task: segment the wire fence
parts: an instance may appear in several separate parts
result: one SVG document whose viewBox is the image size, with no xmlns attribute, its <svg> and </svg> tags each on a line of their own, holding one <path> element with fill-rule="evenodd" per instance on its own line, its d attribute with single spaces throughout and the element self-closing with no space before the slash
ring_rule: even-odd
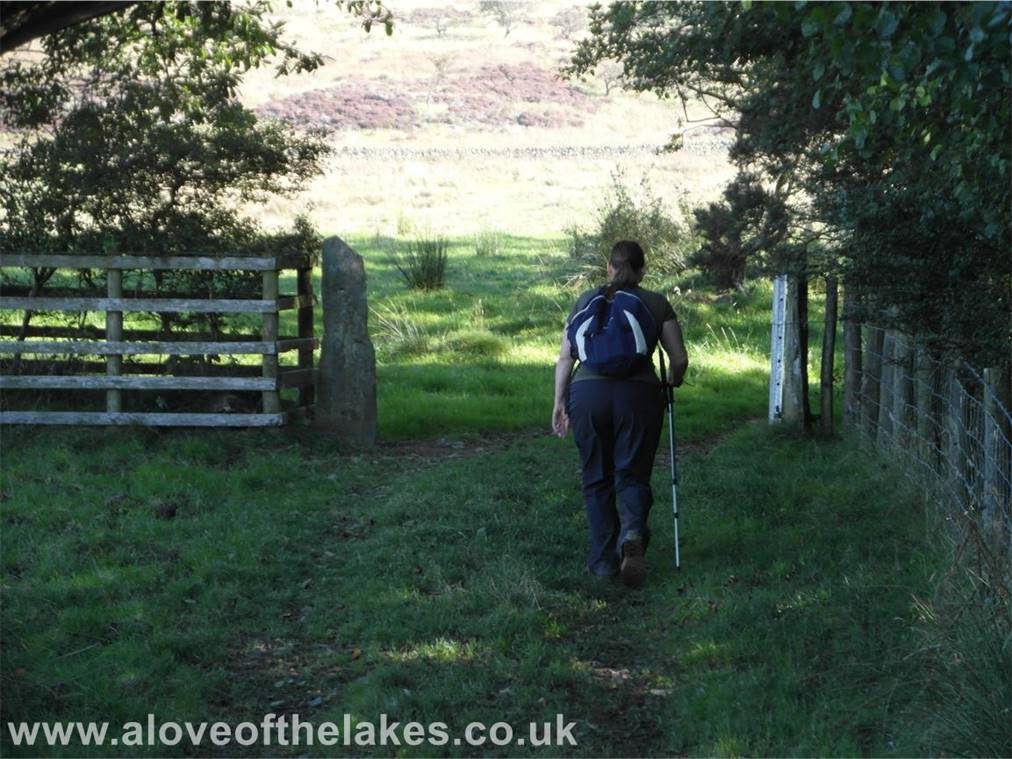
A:
<svg viewBox="0 0 1012 759">
<path fill-rule="evenodd" d="M 864 325 L 859 354 L 848 355 L 848 361 L 859 365 L 861 371 L 847 374 L 855 386 L 846 395 L 846 420 L 886 457 L 898 461 L 903 469 L 937 494 L 946 516 L 956 520 L 990 558 L 996 560 L 999 575 L 1007 574 L 1012 541 L 1012 415 L 1009 411 L 1009 368 L 978 370 L 962 361 L 945 359 L 932 352 L 924 341 L 894 330 Z"/>
</svg>

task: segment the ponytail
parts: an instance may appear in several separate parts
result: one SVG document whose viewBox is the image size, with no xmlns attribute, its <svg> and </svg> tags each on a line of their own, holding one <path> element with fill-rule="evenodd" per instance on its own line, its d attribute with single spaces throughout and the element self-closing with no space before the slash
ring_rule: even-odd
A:
<svg viewBox="0 0 1012 759">
<path fill-rule="evenodd" d="M 618 289 L 635 286 L 639 281 L 645 262 L 644 252 L 639 244 L 635 241 L 623 240 L 618 242 L 613 246 L 608 260 L 615 273 L 607 288 L 607 297 L 611 298 Z"/>
</svg>

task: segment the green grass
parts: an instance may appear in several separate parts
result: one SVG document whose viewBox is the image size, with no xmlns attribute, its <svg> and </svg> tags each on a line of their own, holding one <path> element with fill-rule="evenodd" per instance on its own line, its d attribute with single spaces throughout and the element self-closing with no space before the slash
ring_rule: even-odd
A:
<svg viewBox="0 0 1012 759">
<path fill-rule="evenodd" d="M 438 459 L 385 455 L 338 458 L 323 442 L 299 432 L 209 434 L 25 430 L 5 433 L 3 719 L 101 719 L 124 723 L 154 711 L 160 719 L 253 719 L 273 709 L 320 721 L 342 716 L 446 722 L 459 731 L 470 720 L 524 724 L 563 713 L 577 722 L 578 754 L 882 754 L 897 737 L 895 724 L 907 697 L 896 684 L 909 674 L 903 658 L 911 644 L 912 593 L 923 593 L 933 564 L 925 557 L 924 518 L 916 499 L 900 494 L 883 503 L 882 491 L 896 492 L 895 477 L 841 443 L 819 443 L 775 435 L 752 425 L 709 454 L 688 454 L 682 461 L 683 572 L 674 572 L 664 470 L 656 471 L 657 503 L 648 584 L 637 594 L 593 582 L 583 573 L 584 527 L 571 440 L 523 439 L 504 449 Z"/>
<path fill-rule="evenodd" d="M 370 330 L 377 354 L 379 431 L 386 440 L 548 427 L 550 416 L 553 369 L 566 317 L 582 287 L 564 285 L 574 267 L 567 254 L 565 239 L 537 239 L 500 235 L 501 249 L 497 255 L 476 256 L 470 237 L 449 241 L 445 288 L 421 293 L 407 287 L 391 256 L 399 241 L 376 236 L 349 240 L 365 259 L 370 299 Z M 675 307 L 685 332 L 691 363 L 687 383 L 678 393 L 686 410 L 681 419 L 691 432 L 705 415 L 719 427 L 728 428 L 741 419 L 758 415 L 766 402 L 771 289 L 760 282 L 748 294 L 737 296 L 734 302 L 715 302 L 699 285 L 697 276 L 678 278 L 648 278 L 644 285 L 665 292 Z M 819 301 L 813 302 L 813 377 L 817 377 Z M 281 334 L 296 334 L 295 313 L 282 311 Z M 260 329 L 257 317 L 234 317 L 235 326 L 251 331 Z M 294 273 L 282 278 L 281 292 L 295 292 Z M 316 331 L 322 333 L 322 312 L 317 308 Z M 151 320 L 150 315 L 131 315 L 130 319 Z M 295 354 L 286 354 L 281 363 L 295 361 Z M 319 293 L 319 269 L 313 285 Z M 239 361 L 254 362 L 256 357 L 240 357 Z M 44 315 L 32 323 L 47 323 Z"/>
<path fill-rule="evenodd" d="M 380 434 L 387 439 L 547 427 L 551 412 L 551 392 L 533 393 L 531 388 L 550 388 L 563 325 L 581 288 L 564 284 L 573 267 L 565 251 L 565 240 L 506 237 L 503 250 L 496 256 L 475 256 L 470 240 L 455 241 L 450 247 L 445 290 L 421 294 L 407 289 L 386 255 L 394 241 L 384 238 L 365 238 L 351 241 L 365 259 L 373 312 L 370 323 L 378 358 Z M 678 393 L 687 410 L 682 420 L 691 432 L 704 414 L 717 427 L 728 428 L 741 419 L 753 415 L 765 403 L 771 290 L 760 284 L 734 302 L 712 304 L 704 292 L 690 291 L 682 279 L 648 279 L 645 285 L 669 294 L 684 328 L 692 362 L 687 385 Z M 426 408 L 424 418 L 412 410 Z"/>
<path fill-rule="evenodd" d="M 842 441 L 813 442 L 746 421 L 765 415 L 770 288 L 759 285 L 735 303 L 713 302 L 691 278 L 647 283 L 670 293 L 686 332 L 693 367 L 677 397 L 679 438 L 688 451 L 680 462 L 684 570 L 673 571 L 667 471 L 657 467 L 649 583 L 638 593 L 591 581 L 583 569 L 586 535 L 574 445 L 546 435 L 550 415 L 552 369 L 562 325 L 576 292 L 561 285 L 567 265 L 560 241 L 509 238 L 496 256 L 476 256 L 469 240 L 450 245 L 446 289 L 421 294 L 404 288 L 379 239 L 353 240 L 366 259 L 369 283 L 378 358 L 381 448 L 371 455 L 339 455 L 332 442 L 303 427 L 269 431 L 3 430 L 0 481 L 3 595 L 0 721 L 19 720 L 158 720 L 253 720 L 272 710 L 319 722 L 349 714 L 361 720 L 444 721 L 456 736 L 468 722 L 576 720 L 578 747 L 548 751 L 584 755 L 831 755 L 916 753 L 923 747 L 904 721 L 914 701 L 915 597 L 927 594 L 938 563 L 921 501 L 888 470 Z M 494 750 L 451 747 L 340 749 L 336 753 L 485 754 Z M 231 746 L 194 753 L 326 755 L 333 749 Z M 10 746 L 3 734 L 2 754 L 37 754 Z M 76 746 L 64 755 L 109 754 Z M 713 451 L 702 442 L 732 431 Z M 178 747 L 147 750 L 159 755 L 188 753 Z M 514 744 L 499 754 L 537 753 Z"/>
</svg>

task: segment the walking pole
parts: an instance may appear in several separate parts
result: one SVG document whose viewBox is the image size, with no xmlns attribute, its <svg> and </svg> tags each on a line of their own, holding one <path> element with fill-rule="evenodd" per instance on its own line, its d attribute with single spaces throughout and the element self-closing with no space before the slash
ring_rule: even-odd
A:
<svg viewBox="0 0 1012 759">
<path fill-rule="evenodd" d="M 680 554 L 677 497 L 677 471 L 676 448 L 674 425 L 674 412 L 673 389 L 667 380 L 663 350 L 659 350 L 662 379 L 665 394 L 669 425 L 669 438 L 671 469 L 672 506 L 675 559 L 675 567 L 680 570 Z"/>
</svg>

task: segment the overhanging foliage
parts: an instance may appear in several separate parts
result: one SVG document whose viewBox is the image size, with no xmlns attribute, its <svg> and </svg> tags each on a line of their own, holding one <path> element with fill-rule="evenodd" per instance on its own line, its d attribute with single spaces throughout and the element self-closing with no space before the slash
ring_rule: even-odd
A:
<svg viewBox="0 0 1012 759">
<path fill-rule="evenodd" d="M 735 125 L 738 134 L 731 154 L 743 173 L 754 175 L 787 210 L 787 234 L 753 252 L 782 267 L 793 266 L 812 273 L 841 273 L 865 294 L 868 314 L 920 333 L 933 333 L 940 345 L 983 365 L 1007 361 L 1009 350 L 1009 238 L 1012 222 L 1009 169 L 1012 146 L 1012 82 L 1009 75 L 1011 20 L 1007 3 L 925 4 L 915 3 L 619 3 L 591 12 L 591 36 L 580 43 L 570 71 L 586 75 L 605 59 L 622 61 L 627 87 L 701 102 L 710 108 L 712 122 Z M 745 235 L 754 239 L 759 230 L 745 228 Z"/>
</svg>

